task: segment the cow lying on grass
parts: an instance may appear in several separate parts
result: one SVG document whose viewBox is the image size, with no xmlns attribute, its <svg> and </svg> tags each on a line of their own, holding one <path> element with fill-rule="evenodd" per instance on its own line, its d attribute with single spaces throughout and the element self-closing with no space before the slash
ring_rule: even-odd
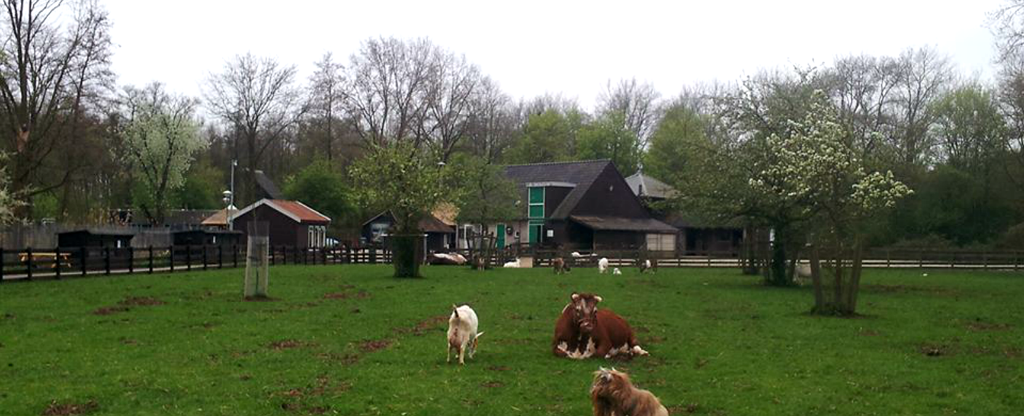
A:
<svg viewBox="0 0 1024 416">
<path fill-rule="evenodd" d="M 622 354 L 630 356 L 648 355 L 638 344 L 633 331 L 625 320 L 610 310 L 596 308 L 598 303 L 602 301 L 601 296 L 585 293 L 572 293 L 571 302 L 565 306 L 556 324 L 552 348 L 553 352 L 556 356 L 577 359 L 585 359 L 593 356 L 602 357 L 607 359 Z"/>
</svg>

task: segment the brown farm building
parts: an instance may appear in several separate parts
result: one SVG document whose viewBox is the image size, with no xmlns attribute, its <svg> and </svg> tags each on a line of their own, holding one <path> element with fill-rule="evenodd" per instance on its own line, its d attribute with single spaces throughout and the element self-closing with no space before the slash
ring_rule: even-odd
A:
<svg viewBox="0 0 1024 416">
<path fill-rule="evenodd" d="M 284 246 L 306 248 L 324 247 L 327 241 L 326 232 L 331 219 L 298 201 L 275 199 L 262 199 L 240 210 L 232 216 L 231 221 L 234 229 L 245 233 L 249 232 L 249 225 L 256 222 L 264 222 L 268 224 L 269 239 L 271 246 Z"/>
<path fill-rule="evenodd" d="M 498 224 L 491 231 L 496 233 L 498 246 L 522 245 L 541 246 L 575 250 L 644 249 L 656 251 L 675 251 L 677 229 L 653 217 L 630 188 L 621 174 L 610 160 L 544 163 L 507 166 L 505 173 L 517 185 L 520 197 L 519 201 L 522 217 L 507 224 Z"/>
</svg>

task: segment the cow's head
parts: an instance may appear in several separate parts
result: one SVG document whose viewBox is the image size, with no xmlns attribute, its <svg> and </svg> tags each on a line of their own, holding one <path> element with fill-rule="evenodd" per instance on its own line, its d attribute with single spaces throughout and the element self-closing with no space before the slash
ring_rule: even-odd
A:
<svg viewBox="0 0 1024 416">
<path fill-rule="evenodd" d="M 581 332 L 588 335 L 592 330 L 596 322 L 597 304 L 602 301 L 601 297 L 593 294 L 583 293 L 574 293 L 571 295 L 572 305 L 574 312 L 574 321 L 578 326 Z"/>
</svg>

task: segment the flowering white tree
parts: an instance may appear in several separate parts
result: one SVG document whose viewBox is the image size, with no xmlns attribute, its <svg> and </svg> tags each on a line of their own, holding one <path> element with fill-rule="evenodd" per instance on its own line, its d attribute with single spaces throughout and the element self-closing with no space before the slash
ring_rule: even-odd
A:
<svg viewBox="0 0 1024 416">
<path fill-rule="evenodd" d="M 206 148 L 207 143 L 199 134 L 199 125 L 195 118 L 195 99 L 169 95 L 158 82 L 140 90 L 128 87 L 124 96 L 126 122 L 118 129 L 122 140 L 123 159 L 137 181 L 132 195 L 135 203 L 152 223 L 163 223 L 170 192 L 184 184 L 184 176 L 193 161 L 195 153 Z"/>
<path fill-rule="evenodd" d="M 823 92 L 819 91 L 814 94 L 810 110 L 802 122 L 791 121 L 788 135 L 770 135 L 767 142 L 775 157 L 763 164 L 749 183 L 753 188 L 773 198 L 789 202 L 802 209 L 811 244 L 810 257 L 815 296 L 815 313 L 849 315 L 855 313 L 864 244 L 860 228 L 874 215 L 895 205 L 896 201 L 912 192 L 906 185 L 894 179 L 892 172 L 868 172 L 867 165 L 853 145 L 852 135 L 839 121 L 836 110 Z M 821 263 L 822 254 L 826 262 Z"/>
</svg>

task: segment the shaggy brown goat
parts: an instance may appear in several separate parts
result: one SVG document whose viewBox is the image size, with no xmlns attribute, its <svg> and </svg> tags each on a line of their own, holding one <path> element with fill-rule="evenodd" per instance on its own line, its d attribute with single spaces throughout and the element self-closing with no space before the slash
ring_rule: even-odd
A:
<svg viewBox="0 0 1024 416">
<path fill-rule="evenodd" d="M 611 369 L 602 368 L 594 373 L 594 379 L 591 391 L 591 396 L 594 416 L 669 416 L 668 411 L 650 391 L 635 388 L 631 383 L 627 374 Z"/>
</svg>

